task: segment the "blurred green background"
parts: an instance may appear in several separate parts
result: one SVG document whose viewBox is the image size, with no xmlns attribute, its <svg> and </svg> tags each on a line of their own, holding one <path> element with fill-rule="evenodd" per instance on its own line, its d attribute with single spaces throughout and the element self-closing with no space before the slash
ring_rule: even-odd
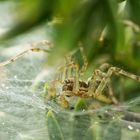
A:
<svg viewBox="0 0 140 140">
<path fill-rule="evenodd" d="M 140 108 L 140 83 L 124 77 L 114 76 L 112 78 L 113 91 L 115 96 L 121 104 L 118 106 L 117 111 L 111 106 L 105 106 L 100 109 L 90 110 L 91 112 L 80 111 L 86 108 L 85 100 L 79 99 L 74 110 L 65 110 L 52 101 L 44 105 L 44 100 L 40 99 L 40 95 L 42 88 L 40 93 L 37 88 L 34 95 L 29 92 L 32 83 L 41 72 L 43 73 L 39 62 L 45 65 L 55 65 L 68 54 L 79 48 L 79 42 L 81 43 L 88 61 L 88 69 L 84 76 L 79 78 L 86 80 L 92 74 L 93 70 L 97 68 L 102 64 L 106 62 L 137 75 L 140 75 L 140 17 L 139 13 L 140 5 L 140 0 L 68 0 L 25 0 L 21 1 L 17 0 L 0 0 L 0 49 L 2 54 L 4 49 L 11 48 L 11 53 L 16 48 L 23 49 L 18 45 L 24 42 L 37 42 L 42 40 L 42 38 L 50 41 L 53 45 L 52 52 L 48 55 L 47 53 L 46 64 L 38 59 L 42 59 L 39 55 L 33 58 L 29 61 L 19 61 L 18 65 L 12 69 L 8 69 L 8 73 L 12 75 L 12 70 L 14 70 L 17 75 L 9 82 L 12 89 L 8 88 L 2 87 L 0 92 L 1 106 L 0 117 L 2 132 L 0 132 L 0 136 L 5 139 L 29 140 L 30 139 L 38 140 L 51 139 L 73 139 L 78 140 L 81 134 L 81 139 L 112 140 L 139 140 L 140 136 L 139 116 Z M 78 61 L 80 68 L 83 64 L 82 57 L 78 51 L 73 55 L 77 63 Z M 25 128 L 20 130 L 15 124 L 17 123 L 21 127 L 27 126 Z M 28 86 L 24 82 L 28 80 L 31 82 Z M 117 112 L 120 108 L 123 117 Z M 35 69 L 35 74 L 30 68 L 31 66 Z M 31 76 L 36 77 L 33 79 L 26 79 Z M 19 108 L 14 107 L 18 104 L 18 100 L 20 105 Z M 32 108 L 35 109 L 35 114 L 32 113 Z M 9 116 L 5 119 L 8 113 L 14 117 Z M 131 119 L 131 115 L 127 111 L 131 112 L 133 117 Z M 28 95 L 32 100 L 27 100 Z M 8 101 L 3 99 L 10 97 Z M 25 109 L 26 104 L 30 108 Z M 25 68 L 27 63 L 30 67 Z M 25 39 L 21 40 L 21 35 Z M 34 35 L 33 39 L 29 38 Z M 17 120 L 16 116 L 22 123 Z M 12 92 L 14 96 L 10 96 Z M 35 106 L 31 104 L 35 102 Z M 5 131 L 10 133 L 5 134 Z M 8 11 L 4 9 L 5 6 Z M 107 113 L 108 110 L 112 112 Z M 16 79 L 19 74 L 18 79 Z"/>
<path fill-rule="evenodd" d="M 44 29 L 49 39 L 53 44 L 54 47 L 52 53 L 51 52 L 48 59 L 51 64 L 57 63 L 58 58 L 63 58 L 64 56 L 78 47 L 79 42 L 81 42 L 84 49 L 84 52 L 88 60 L 89 65 L 88 67 L 90 74 L 89 73 L 86 75 L 90 76 L 94 68 L 96 68 L 102 64 L 106 62 L 138 75 L 140 74 L 140 27 L 139 29 L 140 21 L 139 11 L 140 7 L 140 0 L 81 0 L 73 0 L 69 1 L 61 0 L 53 1 L 55 0 L 27 0 L 21 1 L 13 0 L 8 2 L 12 5 L 12 21 L 9 25 L 9 28 L 4 32 L 0 34 L 0 38 L 1 44 L 6 42 L 10 43 L 10 41 L 16 39 L 16 37 L 22 34 L 26 36 L 25 32 L 30 32 L 36 28 L 41 26 L 45 26 Z M 139 96 L 140 87 L 138 83 L 128 79 L 123 80 L 116 77 L 113 79 L 114 85 L 119 84 L 115 88 L 115 92 L 125 93 L 126 99 Z M 1 0 L 1 4 L 6 1 Z M 6 48 L 10 45 L 5 45 Z M 136 94 L 130 94 L 134 92 Z M 82 62 L 79 63 L 82 65 Z"/>
<path fill-rule="evenodd" d="M 1 41 L 7 40 L 25 32 L 30 32 L 34 28 L 42 24 L 46 24 L 46 34 L 49 27 L 51 30 L 50 37 L 54 44 L 54 53 L 60 56 L 66 55 L 66 52 L 70 51 L 77 47 L 78 47 L 78 42 L 82 42 L 85 52 L 88 58 L 89 63 L 93 63 L 96 58 L 106 55 L 109 59 L 108 61 L 114 64 L 125 66 L 126 69 L 129 69 L 137 72 L 140 71 L 140 62 L 139 64 L 140 56 L 140 51 L 139 38 L 140 34 L 139 29 L 140 22 L 139 13 L 140 2 L 136 0 L 81 0 L 73 0 L 69 1 L 61 0 L 53 1 L 55 0 L 36 0 L 32 1 L 28 0 L 21 1 L 14 0 L 10 1 L 13 6 L 13 13 L 14 17 L 10 27 L 8 31 L 1 35 Z"/>
</svg>

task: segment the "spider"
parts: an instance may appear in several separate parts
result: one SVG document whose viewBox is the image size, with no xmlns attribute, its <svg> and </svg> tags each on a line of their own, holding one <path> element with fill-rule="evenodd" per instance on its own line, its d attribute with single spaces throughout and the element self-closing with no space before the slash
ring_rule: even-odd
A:
<svg viewBox="0 0 140 140">
<path fill-rule="evenodd" d="M 101 65 L 98 69 L 94 70 L 89 78 L 85 81 L 80 80 L 81 75 L 83 75 L 87 68 L 88 63 L 86 57 L 83 52 L 83 48 L 79 47 L 80 52 L 84 63 L 81 69 L 80 69 L 78 64 L 72 59 L 72 57 L 75 52 L 74 52 L 68 56 L 65 57 L 66 63 L 65 65 L 61 66 L 58 68 L 58 72 L 56 75 L 56 79 L 51 82 L 51 85 L 47 86 L 48 93 L 48 97 L 46 98 L 54 97 L 58 97 L 58 102 L 63 108 L 67 108 L 69 107 L 69 103 L 66 98 L 69 97 L 73 97 L 90 98 L 95 99 L 108 104 L 118 104 L 118 102 L 113 93 L 111 85 L 111 77 L 114 73 L 115 74 L 119 76 L 124 76 L 140 82 L 140 76 L 130 73 L 120 68 L 116 67 L 114 67 L 106 63 Z M 51 51 L 50 50 L 32 47 L 24 51 L 7 61 L 0 63 L 0 67 L 6 66 L 7 65 L 15 61 L 22 56 L 30 51 L 35 52 L 39 52 L 41 51 L 49 53 Z M 61 91 L 58 95 L 55 90 L 56 83 L 60 83 L 61 85 Z M 47 42 L 49 41 L 45 41 L 45 44 L 49 45 L 51 44 Z"/>
<path fill-rule="evenodd" d="M 140 77 L 133 74 L 125 71 L 117 67 L 114 67 L 106 63 L 107 64 L 100 65 L 102 66 L 98 69 L 94 70 L 91 76 L 85 81 L 79 80 L 78 72 L 78 68 L 75 68 L 78 66 L 74 66 L 75 72 L 76 70 L 76 75 L 73 77 L 72 78 L 66 77 L 64 81 L 63 80 L 62 91 L 62 92 L 60 96 L 61 103 L 60 101 L 61 106 L 65 107 L 65 108 L 69 107 L 69 103 L 66 101 L 65 97 L 69 97 L 74 96 L 85 98 L 92 98 L 105 103 L 108 104 L 118 104 L 118 102 L 114 95 L 113 96 L 113 91 L 111 85 L 111 78 L 112 74 L 115 74 L 121 76 L 125 76 L 132 79 L 137 81 L 140 82 Z M 105 68 L 107 71 L 104 72 Z"/>
<path fill-rule="evenodd" d="M 81 75 L 83 75 L 87 68 L 88 63 L 86 57 L 83 52 L 83 48 L 81 46 L 80 48 L 80 52 L 82 55 L 82 56 L 84 63 L 81 69 L 79 69 L 78 63 L 77 65 L 73 59 L 72 61 L 72 55 L 65 58 L 66 62 L 66 64 L 65 64 L 58 69 L 58 74 L 56 80 L 53 81 L 49 89 L 48 87 L 49 92 L 48 92 L 50 96 L 53 95 L 53 98 L 55 94 L 56 96 L 55 89 L 56 88 L 54 88 L 57 82 L 61 82 L 62 86 L 61 91 L 58 96 L 59 98 L 58 103 L 64 108 L 69 108 L 69 103 L 66 98 L 69 97 L 75 97 L 88 98 L 92 98 L 107 104 L 118 104 L 118 102 L 114 95 L 113 96 L 113 92 L 111 84 L 111 77 L 114 73 L 115 74 L 119 76 L 124 76 L 134 80 L 140 82 L 140 76 L 130 73 L 118 67 L 111 66 L 111 65 L 107 63 L 103 64 L 99 67 L 99 69 L 94 70 L 89 78 L 85 81 L 80 80 Z"/>
</svg>

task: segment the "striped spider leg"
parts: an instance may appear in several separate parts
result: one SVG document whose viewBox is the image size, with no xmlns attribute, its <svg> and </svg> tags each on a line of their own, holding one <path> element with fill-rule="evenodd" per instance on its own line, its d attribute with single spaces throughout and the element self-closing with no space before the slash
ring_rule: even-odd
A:
<svg viewBox="0 0 140 140">
<path fill-rule="evenodd" d="M 18 59 L 22 57 L 29 52 L 41 52 L 42 51 L 48 53 L 51 51 L 49 49 L 37 48 L 36 46 L 40 45 L 44 44 L 42 45 L 48 45 L 51 49 L 51 45 L 48 41 L 44 40 L 45 41 L 37 42 L 35 45 L 34 43 L 30 44 L 32 47 L 20 53 L 14 57 L 6 61 L 0 63 L 0 67 L 3 67 L 9 64 L 14 62 Z"/>
<path fill-rule="evenodd" d="M 105 64 L 102 68 L 105 66 L 107 70 L 107 72 L 106 73 L 99 70 L 95 70 L 94 74 L 92 76 L 91 80 L 88 82 L 90 83 L 89 86 L 89 94 L 95 98 L 100 100 L 100 97 L 102 101 L 103 100 L 106 100 L 106 102 L 111 103 L 111 102 L 115 104 L 117 103 L 117 101 L 113 95 L 112 93 L 109 93 L 111 98 L 109 99 L 112 99 L 107 101 L 105 98 L 103 99 L 102 100 L 101 95 L 103 95 L 103 92 L 108 85 L 111 85 L 109 84 L 111 80 L 112 79 L 110 79 L 113 74 L 115 74 L 119 76 L 124 76 L 134 80 L 140 82 L 140 76 L 138 76 L 134 74 L 128 72 L 122 69 L 117 67 L 113 67 L 108 64 Z M 95 89 L 94 85 L 93 87 L 92 85 L 96 83 L 96 80 L 99 78 L 98 77 L 100 77 L 99 80 L 99 82 Z M 100 75 L 102 74 L 102 76 L 98 76 Z"/>
<path fill-rule="evenodd" d="M 85 56 L 84 57 L 83 48 L 81 47 L 77 49 L 80 51 L 80 52 L 82 56 L 83 62 L 83 64 L 80 70 L 78 64 L 76 64 L 72 57 L 73 57 L 73 56 L 77 50 L 73 52 L 68 56 L 65 57 L 65 64 L 59 68 L 57 77 L 58 77 L 59 80 L 62 84 L 62 90 L 59 97 L 59 103 L 62 107 L 67 108 L 69 107 L 69 104 L 65 97 L 68 96 L 66 97 L 77 96 L 81 96 L 81 93 L 78 91 L 82 88 L 82 84 L 84 84 L 85 83 L 79 80 L 79 79 L 82 74 L 83 76 L 83 74 L 87 67 L 87 60 Z M 86 83 L 85 84 L 86 86 Z"/>
<path fill-rule="evenodd" d="M 106 85 L 103 89 L 101 94 L 97 96 L 95 96 L 96 91 L 97 93 L 96 89 L 97 90 L 99 86 L 102 81 L 103 78 L 107 76 L 106 72 L 105 72 L 109 65 L 110 64 L 102 64 L 99 68 L 99 69 L 94 70 L 93 74 L 92 75 L 88 80 L 88 86 L 89 84 L 88 90 L 88 94 L 87 92 L 88 96 L 89 96 L 102 102 L 109 104 L 118 104 L 118 102 L 116 98 L 114 97 L 111 83 L 111 79 L 109 79 Z"/>
</svg>

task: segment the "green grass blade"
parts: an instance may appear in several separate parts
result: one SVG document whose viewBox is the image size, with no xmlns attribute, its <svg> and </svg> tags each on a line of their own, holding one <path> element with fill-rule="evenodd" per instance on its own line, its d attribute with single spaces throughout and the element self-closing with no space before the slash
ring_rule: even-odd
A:
<svg viewBox="0 0 140 140">
<path fill-rule="evenodd" d="M 58 122 L 55 117 L 54 113 L 50 110 L 49 110 L 47 114 L 46 119 L 47 124 L 48 132 L 50 139 L 51 140 L 64 140 L 64 138 L 60 127 Z"/>
</svg>

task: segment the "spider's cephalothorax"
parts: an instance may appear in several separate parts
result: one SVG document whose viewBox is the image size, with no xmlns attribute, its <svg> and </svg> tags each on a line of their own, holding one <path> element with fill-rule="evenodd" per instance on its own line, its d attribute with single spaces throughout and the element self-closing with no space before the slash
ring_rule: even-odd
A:
<svg viewBox="0 0 140 140">
<path fill-rule="evenodd" d="M 77 92 L 75 94 L 74 89 L 74 80 L 72 79 L 65 79 L 65 80 L 62 86 L 62 93 L 66 96 L 70 97 L 71 96 L 77 96 L 84 97 L 84 98 L 88 97 L 86 93 L 88 92 L 88 88 L 89 86 L 86 82 L 82 81 L 79 81 L 79 88 Z"/>
<path fill-rule="evenodd" d="M 96 91 L 96 90 L 100 84 L 101 82 L 102 81 L 95 79 L 97 80 L 92 83 L 92 78 L 88 78 L 91 79 L 87 81 L 87 82 L 79 80 L 78 89 L 76 92 L 75 87 L 74 79 L 70 78 L 71 79 L 65 79 L 62 85 L 62 91 L 61 96 L 63 96 L 70 97 L 75 96 L 83 98 L 94 98 L 105 103 L 112 104 L 117 104 L 117 101 L 115 97 L 113 96 L 112 91 L 110 85 L 106 85 L 104 89 L 103 90 L 101 95 L 95 96 L 94 95 Z"/>
</svg>

